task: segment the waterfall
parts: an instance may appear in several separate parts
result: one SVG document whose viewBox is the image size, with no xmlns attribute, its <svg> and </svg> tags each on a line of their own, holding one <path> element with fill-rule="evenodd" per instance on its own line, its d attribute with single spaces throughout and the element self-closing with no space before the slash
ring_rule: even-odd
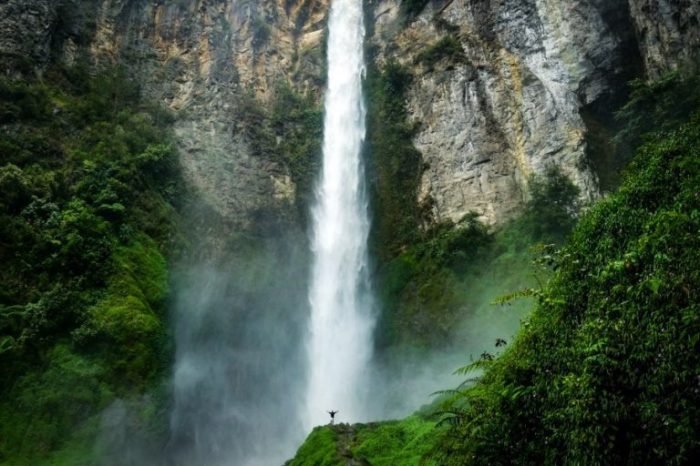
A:
<svg viewBox="0 0 700 466">
<path fill-rule="evenodd" d="M 363 48 L 364 31 L 362 0 L 334 0 L 330 11 L 328 49 L 328 87 L 325 99 L 325 109 L 322 174 L 316 189 L 316 202 L 312 209 L 313 225 L 312 247 L 313 259 L 309 299 L 311 310 L 307 350 L 309 370 L 304 422 L 308 431 L 315 425 L 328 423 L 328 410 L 339 410 L 338 420 L 349 422 L 363 419 L 367 410 L 364 394 L 368 384 L 374 322 L 368 282 L 367 257 L 367 241 L 369 229 L 367 202 L 364 187 L 361 151 L 365 135 L 365 109 L 362 96 L 362 80 L 364 73 Z"/>
</svg>

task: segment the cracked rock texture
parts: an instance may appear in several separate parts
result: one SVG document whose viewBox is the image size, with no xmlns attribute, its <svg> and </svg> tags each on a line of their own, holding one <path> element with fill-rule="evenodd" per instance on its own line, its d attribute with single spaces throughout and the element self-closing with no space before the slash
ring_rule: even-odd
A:
<svg viewBox="0 0 700 466">
<path fill-rule="evenodd" d="M 248 227 L 259 210 L 284 208 L 294 201 L 294 188 L 287 168 L 278 160 L 256 152 L 239 119 L 241 102 L 254 96 L 262 106 L 271 101 L 277 82 L 286 81 L 300 91 L 318 94 L 324 81 L 322 48 L 328 0 L 177 0 L 7 0 L 0 3 L 0 69 L 7 73 L 40 72 L 51 61 L 73 62 L 80 57 L 87 57 L 94 65 L 118 63 L 127 66 L 149 96 L 166 104 L 176 115 L 175 129 L 182 163 L 187 177 L 209 204 L 235 227 Z"/>
<path fill-rule="evenodd" d="M 486 223 L 499 224 L 517 212 L 525 199 L 528 176 L 543 173 L 551 164 L 559 167 L 581 190 L 583 199 L 594 199 L 599 193 L 597 178 L 587 159 L 586 130 L 582 109 L 600 113 L 613 111 L 612 102 L 624 92 L 625 83 L 639 74 L 641 64 L 650 78 L 695 60 L 698 52 L 697 2 L 677 1 L 595 0 L 431 0 L 416 18 L 407 21 L 397 0 L 373 1 L 374 34 L 371 40 L 378 49 L 376 60 L 381 64 L 392 59 L 410 68 L 415 76 L 408 97 L 409 114 L 421 126 L 414 140 L 427 166 L 422 178 L 420 201 L 431 201 L 435 220 L 458 220 L 468 211 L 476 211 Z M 420 54 L 447 37 L 456 40 L 464 53 L 460 58 L 452 54 L 426 66 Z"/>
<path fill-rule="evenodd" d="M 474 210 L 488 223 L 499 224 L 513 215 L 523 204 L 528 177 L 556 164 L 579 186 L 585 199 L 595 198 L 599 192 L 597 177 L 588 161 L 584 112 L 604 114 L 622 93 L 626 81 L 641 74 L 654 79 L 669 70 L 697 63 L 700 58 L 700 3 L 696 0 L 431 0 L 416 18 L 406 19 L 399 0 L 366 0 L 372 44 L 376 46 L 378 65 L 394 59 L 409 67 L 415 78 L 407 96 L 410 117 L 421 125 L 414 141 L 428 167 L 423 174 L 419 201 L 432 200 L 434 220 L 456 219 Z M 287 167 L 273 156 L 257 153 L 240 119 L 242 102 L 253 96 L 263 105 L 272 101 L 276 83 L 286 81 L 298 90 L 321 97 L 324 78 L 323 42 L 329 0 L 5 0 L 0 1 L 0 71 L 9 74 L 40 73 L 52 61 L 71 63 L 86 56 L 94 65 L 116 63 L 127 66 L 150 97 L 160 100 L 177 113 L 175 129 L 185 174 L 211 206 L 237 227 L 249 226 L 258 211 L 291 205 L 294 201 L 294 187 Z M 447 36 L 456 39 L 463 53 L 428 64 L 419 61 L 420 53 Z"/>
</svg>

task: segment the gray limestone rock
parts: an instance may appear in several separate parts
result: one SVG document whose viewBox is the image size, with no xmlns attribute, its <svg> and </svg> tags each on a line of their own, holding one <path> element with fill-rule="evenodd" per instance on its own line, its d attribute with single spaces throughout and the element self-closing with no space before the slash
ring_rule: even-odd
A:
<svg viewBox="0 0 700 466">
<path fill-rule="evenodd" d="M 395 60 L 413 68 L 416 77 L 408 96 L 409 113 L 422 126 L 413 143 L 421 151 L 428 167 L 423 176 L 421 194 L 422 199 L 432 198 L 435 220 L 459 220 L 466 212 L 475 211 L 489 224 L 502 223 L 518 211 L 525 199 L 529 175 L 544 173 L 551 164 L 559 167 L 581 189 L 582 197 L 588 200 L 598 196 L 597 178 L 586 159 L 586 129 L 580 110 L 619 90 L 620 85 L 632 77 L 625 52 L 633 38 L 632 26 L 626 22 L 626 6 L 622 2 L 539 0 L 505 0 L 495 1 L 459 0 L 431 2 L 417 19 L 401 29 L 395 25 L 404 22 L 398 2 L 386 0 L 375 7 L 376 28 L 373 40 L 380 50 L 378 61 Z M 458 40 L 466 59 L 456 63 L 447 59 L 431 68 L 416 64 L 422 52 L 448 35 Z"/>
</svg>

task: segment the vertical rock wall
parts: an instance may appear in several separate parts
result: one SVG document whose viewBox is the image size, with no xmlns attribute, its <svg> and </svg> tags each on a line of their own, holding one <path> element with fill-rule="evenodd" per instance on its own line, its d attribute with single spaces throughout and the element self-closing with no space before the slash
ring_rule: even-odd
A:
<svg viewBox="0 0 700 466">
<path fill-rule="evenodd" d="M 414 141 L 428 165 L 422 180 L 421 197 L 431 198 L 436 220 L 457 220 L 468 211 L 477 211 L 487 223 L 500 223 L 517 212 L 524 199 L 527 180 L 531 174 L 542 173 L 551 165 L 557 166 L 579 186 L 584 198 L 591 199 L 598 194 L 597 179 L 587 161 L 585 138 L 586 130 L 579 108 L 618 90 L 619 84 L 632 77 L 627 70 L 625 57 L 619 53 L 634 36 L 627 23 L 608 23 L 611 14 L 624 18 L 624 4 L 616 9 L 600 1 L 510 0 L 493 1 L 453 0 L 430 2 L 419 16 L 405 27 L 397 27 L 398 23 L 407 22 L 398 3 L 386 0 L 374 7 L 377 26 L 373 40 L 380 50 L 378 61 L 396 60 L 412 68 L 415 78 L 408 97 L 410 112 L 421 127 Z M 463 52 L 463 57 L 448 56 L 426 66 L 424 55 L 445 40 L 457 41 Z"/>
<path fill-rule="evenodd" d="M 287 167 L 273 157 L 256 151 L 250 133 L 245 130 L 246 106 L 268 104 L 274 97 L 274 89 L 281 81 L 290 84 L 300 92 L 310 92 L 320 96 L 323 83 L 323 45 L 328 0 L 181 0 L 175 1 L 153 0 L 30 0 L 9 0 L 0 5 L 0 54 L 6 72 L 25 71 L 31 65 L 37 72 L 54 60 L 70 64 L 85 56 L 95 65 L 124 64 L 150 97 L 166 104 L 176 115 L 175 131 L 186 176 L 213 208 L 235 226 L 249 226 L 256 211 L 288 205 L 294 201 L 294 189 Z"/>
<path fill-rule="evenodd" d="M 696 68 L 700 65 L 700 3 L 696 0 L 629 0 L 630 13 L 634 24 L 647 75 L 652 78 L 657 78 L 666 71 L 690 65 Z"/>
<path fill-rule="evenodd" d="M 585 111 L 611 112 L 615 99 L 624 93 L 624 82 L 643 73 L 652 79 L 671 69 L 697 64 L 700 57 L 700 6 L 695 0 L 431 0 L 416 18 L 406 19 L 400 0 L 367 0 L 379 66 L 393 59 L 408 67 L 415 78 L 408 95 L 409 113 L 421 125 L 414 142 L 426 161 L 419 201 L 432 201 L 434 220 L 457 219 L 469 211 L 477 211 L 487 223 L 499 223 L 516 213 L 524 201 L 528 177 L 556 164 L 581 188 L 583 198 L 590 199 L 598 195 L 598 182 L 587 153 Z M 55 59 L 70 63 L 87 54 L 94 63 L 125 63 L 151 96 L 162 101 L 176 112 L 179 147 L 187 176 L 217 211 L 237 224 L 247 225 L 257 209 L 293 203 L 294 188 L 287 169 L 279 160 L 255 150 L 243 120 L 249 116 L 240 110 L 253 97 L 264 104 L 272 99 L 277 82 L 286 81 L 301 91 L 321 95 L 324 79 L 324 28 L 330 0 L 6 0 L 0 4 L 0 66 L 6 74 L 40 70 Z M 457 41 L 462 53 L 426 62 L 424 52 L 446 38 Z"/>
<path fill-rule="evenodd" d="M 501 223 L 518 211 L 526 195 L 527 177 L 542 173 L 550 166 L 558 166 L 581 190 L 583 199 L 596 198 L 600 189 L 587 152 L 587 126 L 582 115 L 585 109 L 595 117 L 608 117 L 625 91 L 625 83 L 639 75 L 641 61 L 649 78 L 697 59 L 697 7 L 690 2 L 601 0 L 430 0 L 416 18 L 407 18 L 398 0 L 381 0 L 370 3 L 375 21 L 373 43 L 377 48 L 379 65 L 393 59 L 412 70 L 415 79 L 408 96 L 409 112 L 420 127 L 414 141 L 428 167 L 423 174 L 420 201 L 431 201 L 435 220 L 457 220 L 470 211 L 476 211 L 486 223 Z M 441 43 L 458 42 L 463 56 L 450 52 L 440 59 L 439 47 Z M 424 59 L 432 51 L 433 60 Z"/>
</svg>

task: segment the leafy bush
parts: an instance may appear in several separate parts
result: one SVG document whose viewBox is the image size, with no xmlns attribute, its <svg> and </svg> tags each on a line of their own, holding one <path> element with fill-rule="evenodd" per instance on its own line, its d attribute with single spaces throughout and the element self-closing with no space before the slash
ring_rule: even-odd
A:
<svg viewBox="0 0 700 466">
<path fill-rule="evenodd" d="M 583 216 L 567 245 L 553 258 L 554 278 L 542 289 L 535 292 L 538 303 L 530 319 L 525 323 L 515 344 L 498 360 L 481 361 L 467 370 L 486 367 L 486 374 L 475 386 L 460 389 L 448 405 L 447 420 L 454 428 L 438 442 L 434 453 L 441 464 L 510 464 L 515 457 L 519 464 L 687 464 L 700 453 L 700 392 L 696 375 L 700 372 L 699 340 L 700 330 L 700 297 L 694 284 L 700 282 L 700 199 L 697 192 L 700 181 L 700 114 L 696 114 L 689 122 L 676 131 L 649 137 L 647 143 L 640 149 L 619 192 L 601 202 Z"/>
<path fill-rule="evenodd" d="M 85 356 L 77 354 L 66 345 L 62 344 L 56 346 L 46 354 L 45 370 L 31 372 L 19 378 L 6 395 L 13 403 L 0 403 L 0 448 L 5 458 L 22 457 L 26 458 L 28 464 L 39 464 L 43 456 L 60 447 L 68 432 L 87 420 L 99 409 L 105 406 L 105 402 L 111 397 L 110 388 L 100 380 L 103 370 L 99 362 Z"/>
<path fill-rule="evenodd" d="M 163 118 L 163 111 L 141 100 L 138 86 L 119 68 L 91 77 L 82 66 L 67 70 L 51 69 L 43 82 L 0 80 L 0 107 L 7 110 L 0 119 L 0 259 L 0 354 L 0 425 L 0 454 L 19 464 L 35 464 L 66 443 L 73 432 L 86 432 L 94 416 L 115 393 L 126 395 L 145 391 L 165 367 L 162 309 L 166 291 L 167 275 L 163 255 L 172 244 L 173 218 L 171 200 L 178 196 L 180 183 L 175 155 L 169 144 L 168 118 Z"/>
<path fill-rule="evenodd" d="M 568 234 L 574 227 L 581 207 L 579 200 L 579 189 L 572 183 L 570 179 L 555 167 L 549 167 L 542 176 L 532 175 L 528 182 L 528 190 L 529 198 L 520 217 L 515 220 L 511 226 L 511 230 L 516 230 L 526 248 L 531 240 L 546 243 L 562 244 Z"/>
<path fill-rule="evenodd" d="M 680 72 L 676 71 L 668 74 L 656 81 L 649 82 L 639 79 L 632 81 L 630 85 L 631 89 L 629 101 L 616 113 L 616 118 L 623 127 L 614 138 L 623 152 L 633 152 L 644 140 L 645 136 L 661 131 L 665 131 L 676 128 L 688 118 L 700 105 L 700 75 L 683 76 Z"/>
</svg>

